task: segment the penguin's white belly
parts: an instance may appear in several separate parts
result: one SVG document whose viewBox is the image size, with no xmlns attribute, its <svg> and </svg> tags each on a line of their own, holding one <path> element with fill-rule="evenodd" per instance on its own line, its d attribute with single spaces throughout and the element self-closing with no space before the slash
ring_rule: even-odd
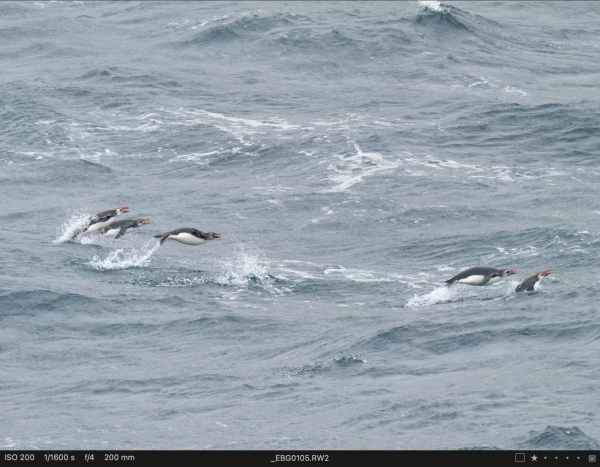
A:
<svg viewBox="0 0 600 467">
<path fill-rule="evenodd" d="M 111 229 L 104 233 L 104 236 L 116 236 L 120 230 L 121 229 Z"/>
<path fill-rule="evenodd" d="M 538 291 L 538 290 L 540 287 L 541 279 L 539 280 L 535 283 L 533 287 L 534 291 Z"/>
<path fill-rule="evenodd" d="M 484 285 L 490 285 L 500 280 L 502 278 L 498 276 L 492 278 Z"/>
<path fill-rule="evenodd" d="M 102 229 L 109 226 L 115 219 L 116 218 L 112 217 L 108 221 L 96 223 L 88 227 L 86 231 L 83 233 L 88 233 L 92 232 L 96 230 Z"/>
<path fill-rule="evenodd" d="M 478 285 L 483 281 L 485 276 L 481 275 L 473 275 L 466 278 L 458 280 L 457 282 L 472 285 Z"/>
<path fill-rule="evenodd" d="M 119 233 L 121 229 L 119 228 L 114 228 L 109 230 L 103 235 L 106 236 L 115 236 Z M 125 232 L 125 233 L 129 233 L 133 231 L 134 229 L 133 227 L 129 227 Z"/>
<path fill-rule="evenodd" d="M 205 243 L 206 241 L 205 239 L 199 238 L 191 234 L 187 233 L 179 233 L 179 234 L 172 236 L 170 236 L 170 240 L 171 239 L 178 241 L 178 242 L 190 245 L 197 245 Z"/>
</svg>

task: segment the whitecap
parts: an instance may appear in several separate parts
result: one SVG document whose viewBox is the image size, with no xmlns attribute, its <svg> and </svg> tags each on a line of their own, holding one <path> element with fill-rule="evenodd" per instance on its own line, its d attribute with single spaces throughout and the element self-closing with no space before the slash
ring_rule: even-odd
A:
<svg viewBox="0 0 600 467">
<path fill-rule="evenodd" d="M 448 10 L 438 1 L 420 1 L 419 0 L 418 5 L 422 7 L 426 10 L 445 13 Z"/>
</svg>

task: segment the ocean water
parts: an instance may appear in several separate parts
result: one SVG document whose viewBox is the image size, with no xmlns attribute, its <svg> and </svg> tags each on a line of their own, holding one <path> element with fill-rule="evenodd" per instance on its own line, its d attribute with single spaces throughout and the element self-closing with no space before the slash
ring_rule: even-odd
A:
<svg viewBox="0 0 600 467">
<path fill-rule="evenodd" d="M 600 5 L 593 2 L 37 2 L 0 2 L 0 200 L 0 366 L 0 447 L 13 449 L 599 449 L 598 373 L 600 272 L 600 172 L 599 147 Z M 150 218 L 150 222 L 117 240 L 92 234 L 70 241 L 70 236 L 93 213 L 129 205 L 128 218 Z M 488 287 L 444 286 L 444 280 L 473 265 L 519 270 L 517 274 Z M 195 247 L 170 241 L 159 247 L 154 235 L 180 227 L 219 232 L 223 237 Z M 538 293 L 514 293 L 517 283 L 544 269 L 553 269 Z"/>
</svg>

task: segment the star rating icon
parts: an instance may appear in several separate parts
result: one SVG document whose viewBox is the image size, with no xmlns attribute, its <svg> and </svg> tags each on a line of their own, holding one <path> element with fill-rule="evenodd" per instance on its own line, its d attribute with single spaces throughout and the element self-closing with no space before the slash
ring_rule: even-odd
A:
<svg viewBox="0 0 600 467">
<path fill-rule="evenodd" d="M 532 456 L 532 461 L 535 461 L 533 462 L 537 461 L 537 456 L 535 455 Z"/>
</svg>

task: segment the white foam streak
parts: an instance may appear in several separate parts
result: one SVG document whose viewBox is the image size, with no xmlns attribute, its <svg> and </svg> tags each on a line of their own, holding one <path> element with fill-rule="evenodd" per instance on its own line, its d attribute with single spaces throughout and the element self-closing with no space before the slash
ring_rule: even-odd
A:
<svg viewBox="0 0 600 467">
<path fill-rule="evenodd" d="M 209 162 L 207 156 L 217 155 L 221 153 L 221 151 L 212 151 L 204 153 L 193 153 L 181 155 L 177 155 L 176 159 L 172 159 L 172 161 L 177 160 L 183 160 L 189 162 L 196 162 L 201 165 L 207 165 Z"/>
<path fill-rule="evenodd" d="M 352 268 L 346 268 L 341 265 L 323 268 L 323 266 L 305 262 L 288 260 L 281 263 L 271 263 L 271 266 L 277 270 L 270 274 L 279 279 L 296 281 L 309 279 L 329 282 L 338 280 L 365 283 L 400 283 L 405 284 L 413 288 L 422 288 L 426 280 L 410 276 L 405 276 L 397 274 L 387 274 L 375 271 L 363 270 Z M 298 263 L 298 266 L 307 265 L 307 270 L 302 270 L 290 267 L 294 263 Z"/>
<path fill-rule="evenodd" d="M 239 118 L 235 117 L 228 117 L 221 114 L 204 111 L 201 111 L 199 114 L 204 115 L 245 126 L 256 128 L 265 126 L 281 130 L 285 130 L 296 129 L 301 128 L 297 125 L 293 125 L 282 119 L 279 119 L 275 122 L 267 122 L 248 119 Z"/>
<path fill-rule="evenodd" d="M 341 162 L 335 165 L 330 165 L 329 168 L 340 175 L 329 176 L 329 179 L 339 184 L 329 189 L 323 190 L 322 193 L 333 192 L 341 192 L 362 181 L 364 177 L 372 175 L 380 171 L 391 170 L 401 165 L 400 161 L 396 160 L 388 160 L 378 153 L 363 152 L 358 144 L 354 143 L 356 154 L 351 156 L 345 154 L 336 156 Z"/>
<path fill-rule="evenodd" d="M 514 93 L 518 93 L 520 94 L 524 97 L 528 96 L 529 94 L 523 91 L 513 87 L 507 86 L 504 89 L 505 92 Z"/>
<path fill-rule="evenodd" d="M 155 243 L 152 240 L 139 250 L 127 250 L 123 248 L 113 251 L 106 258 L 101 258 L 97 255 L 89 262 L 86 264 L 97 270 L 115 270 L 139 267 L 144 267 L 149 265 L 153 254 L 159 247 L 159 244 L 155 244 L 153 247 L 149 248 L 150 244 Z"/>
</svg>

